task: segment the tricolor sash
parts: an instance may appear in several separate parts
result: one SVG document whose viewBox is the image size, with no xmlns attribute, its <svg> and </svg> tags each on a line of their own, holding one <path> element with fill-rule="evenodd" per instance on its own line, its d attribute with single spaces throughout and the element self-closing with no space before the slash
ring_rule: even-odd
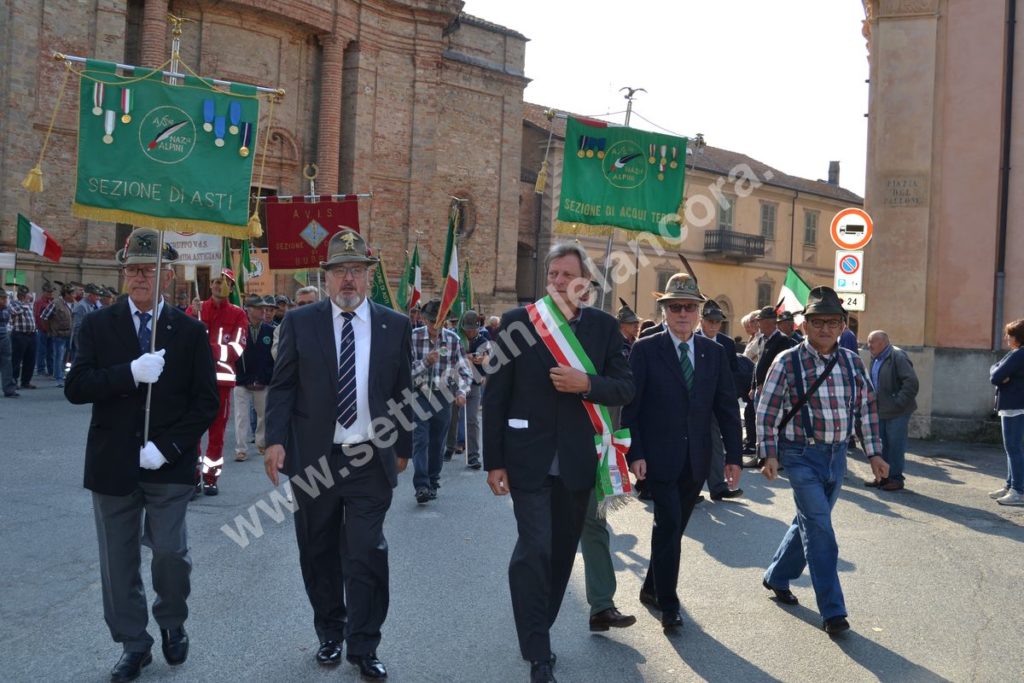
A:
<svg viewBox="0 0 1024 683">
<path fill-rule="evenodd" d="M 586 400 L 581 401 L 595 431 L 594 439 L 598 462 L 595 490 L 601 512 L 625 502 L 632 491 L 626 459 L 630 444 L 630 433 L 628 429 L 614 431 L 610 416 L 606 407 Z M 588 374 L 596 374 L 595 367 L 562 313 L 549 295 L 526 307 L 531 322 L 540 334 L 541 340 L 559 364 L 569 366 Z"/>
</svg>

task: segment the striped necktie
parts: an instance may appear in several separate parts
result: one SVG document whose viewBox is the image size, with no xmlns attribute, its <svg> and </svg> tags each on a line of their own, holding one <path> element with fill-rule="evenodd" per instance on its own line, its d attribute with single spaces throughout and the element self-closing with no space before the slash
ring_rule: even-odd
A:
<svg viewBox="0 0 1024 683">
<path fill-rule="evenodd" d="M 352 328 L 352 319 L 355 312 L 342 312 L 343 321 L 342 326 L 338 367 L 337 412 L 337 421 L 343 428 L 349 428 L 356 422 L 357 414 L 357 394 L 354 332 Z"/>
<path fill-rule="evenodd" d="M 685 342 L 680 342 L 678 346 L 679 352 L 679 358 L 682 371 L 688 391 L 692 393 L 694 380 L 694 370 L 689 357 L 688 347 Z"/>
</svg>

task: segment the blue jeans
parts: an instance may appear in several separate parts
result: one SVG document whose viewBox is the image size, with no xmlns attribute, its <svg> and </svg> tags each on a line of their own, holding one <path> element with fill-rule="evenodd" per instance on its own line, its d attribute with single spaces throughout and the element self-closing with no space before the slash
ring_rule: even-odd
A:
<svg viewBox="0 0 1024 683">
<path fill-rule="evenodd" d="M 1007 455 L 1008 469 L 1006 485 L 1019 493 L 1024 494 L 1024 414 L 1013 417 L 1001 417 L 1004 448 Z"/>
<path fill-rule="evenodd" d="M 844 599 L 838 576 L 838 547 L 831 519 L 831 513 L 839 494 L 846 469 L 846 455 L 848 443 L 809 446 L 780 441 L 781 458 L 788 473 L 797 509 L 796 517 L 784 537 L 764 575 L 765 581 L 774 588 L 785 589 L 801 575 L 805 566 L 809 569 L 820 615 L 824 619 L 847 615 Z"/>
<path fill-rule="evenodd" d="M 418 414 L 413 435 L 413 461 L 414 469 L 413 484 L 415 489 L 436 489 L 438 484 L 442 467 L 446 440 L 451 420 L 452 404 L 444 400 L 442 395 L 435 392 L 433 396 L 435 401 L 440 407 L 433 406 L 421 395 L 417 400 L 423 413 L 428 413 L 429 417 L 421 419 Z"/>
<path fill-rule="evenodd" d="M 903 482 L 904 478 L 903 474 L 905 462 L 905 456 L 910 415 L 906 415 L 901 417 L 879 420 L 879 427 L 882 444 L 882 456 L 889 466 L 888 479 Z"/>
<path fill-rule="evenodd" d="M 46 374 L 52 376 L 53 372 L 52 362 L 52 338 L 41 330 L 37 330 L 36 373 L 40 375 Z"/>
<path fill-rule="evenodd" d="M 65 374 L 65 354 L 69 340 L 69 337 L 59 337 L 55 336 L 50 338 L 52 339 L 52 352 L 53 378 L 59 382 L 63 381 Z"/>
</svg>

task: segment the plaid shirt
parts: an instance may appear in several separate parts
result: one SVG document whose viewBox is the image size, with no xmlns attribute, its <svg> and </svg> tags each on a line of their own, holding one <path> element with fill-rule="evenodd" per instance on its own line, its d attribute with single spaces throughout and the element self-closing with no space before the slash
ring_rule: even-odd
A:
<svg viewBox="0 0 1024 683">
<path fill-rule="evenodd" d="M 9 305 L 11 315 L 12 331 L 23 333 L 35 333 L 36 329 L 35 320 L 33 310 L 31 305 L 17 301 L 12 301 Z"/>
<path fill-rule="evenodd" d="M 423 326 L 412 330 L 411 344 L 412 348 L 412 376 L 414 386 L 420 387 L 428 383 L 433 390 L 437 390 L 444 384 L 457 387 L 456 394 L 465 396 L 469 391 L 473 376 L 464 354 L 460 338 L 454 331 L 447 329 L 440 329 L 436 344 L 431 343 L 427 327 Z M 432 351 L 446 349 L 447 353 L 440 353 L 438 362 L 429 367 L 424 361 L 425 356 Z"/>
<path fill-rule="evenodd" d="M 830 374 L 807 403 L 810 414 L 814 439 L 825 444 L 839 444 L 849 439 L 855 427 L 869 458 L 881 454 L 876 398 L 859 355 L 837 347 L 837 351 L 847 357 L 840 357 Z M 756 427 L 761 457 L 777 457 L 778 426 L 785 414 L 798 400 L 792 381 L 796 362 L 800 362 L 803 370 L 803 382 L 805 393 L 824 369 L 831 356 L 822 356 L 805 341 L 797 346 L 780 354 L 771 366 L 756 409 Z M 804 426 L 801 413 L 797 413 L 786 426 L 783 436 L 787 440 L 805 442 Z M 852 361 L 854 372 L 854 386 L 849 387 L 846 360 Z"/>
</svg>

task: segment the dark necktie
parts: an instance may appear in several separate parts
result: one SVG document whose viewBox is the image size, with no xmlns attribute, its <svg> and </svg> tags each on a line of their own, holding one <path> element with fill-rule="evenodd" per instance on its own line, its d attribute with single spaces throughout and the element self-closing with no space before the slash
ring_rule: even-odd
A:
<svg viewBox="0 0 1024 683">
<path fill-rule="evenodd" d="M 140 321 L 138 336 L 140 347 L 142 353 L 149 353 L 151 342 L 151 330 L 149 326 L 149 322 L 152 316 L 151 313 L 138 311 L 136 313 Z"/>
<path fill-rule="evenodd" d="M 679 349 L 679 358 L 682 371 L 688 391 L 692 393 L 694 378 L 694 371 L 689 356 L 687 344 L 684 342 L 680 342 L 678 347 Z"/>
<path fill-rule="evenodd" d="M 337 421 L 343 428 L 349 428 L 355 423 L 357 415 L 357 399 L 354 331 L 352 325 L 353 312 L 341 312 L 344 319 L 342 326 L 338 368 L 337 413 Z"/>
</svg>

